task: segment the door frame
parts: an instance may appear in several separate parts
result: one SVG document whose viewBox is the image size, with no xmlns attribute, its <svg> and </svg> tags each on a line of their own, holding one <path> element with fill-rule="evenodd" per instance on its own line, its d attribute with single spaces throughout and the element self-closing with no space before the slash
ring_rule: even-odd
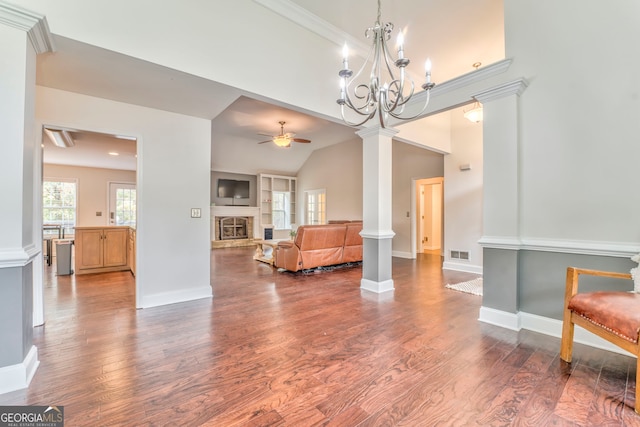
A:
<svg viewBox="0 0 640 427">
<path fill-rule="evenodd" d="M 442 184 L 442 197 L 444 200 L 444 177 L 437 177 L 433 178 L 412 178 L 411 185 L 411 194 L 410 215 L 411 255 L 411 259 L 417 259 L 417 250 L 418 234 L 421 227 L 418 226 L 418 206 L 419 202 L 418 185 L 427 185 Z M 444 230 L 444 201 L 442 202 L 441 217 L 441 228 Z M 443 230 L 441 237 L 441 253 L 444 246 L 444 232 Z"/>
</svg>

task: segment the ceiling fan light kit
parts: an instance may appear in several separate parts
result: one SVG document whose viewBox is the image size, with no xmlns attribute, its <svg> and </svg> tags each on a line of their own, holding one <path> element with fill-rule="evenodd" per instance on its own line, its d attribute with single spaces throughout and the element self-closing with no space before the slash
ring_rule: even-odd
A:
<svg viewBox="0 0 640 427">
<path fill-rule="evenodd" d="M 406 106 L 413 96 L 415 87 L 412 79 L 405 76 L 405 68 L 410 63 L 409 59 L 404 57 L 404 36 L 402 32 L 398 33 L 397 50 L 397 58 L 394 62 L 387 45 L 394 27 L 392 23 L 381 23 L 381 2 L 378 0 L 378 7 L 377 18 L 373 27 L 368 28 L 365 32 L 366 37 L 374 40 L 368 56 L 362 67 L 355 75 L 348 65 L 348 56 L 349 52 L 346 42 L 343 48 L 343 67 L 338 74 L 340 78 L 340 98 L 336 101 L 340 106 L 342 118 L 345 123 L 352 126 L 359 126 L 378 115 L 381 127 L 385 128 L 389 117 L 401 120 L 409 120 L 417 118 L 425 111 L 430 99 L 430 91 L 435 85 L 431 80 L 431 60 L 427 59 L 425 65 L 425 82 L 422 87 L 426 93 L 426 100 L 423 107 L 418 113 L 408 116 L 403 115 Z M 360 77 L 369 61 L 372 61 L 369 83 L 362 83 Z M 362 118 L 361 121 L 352 122 L 347 119 L 345 113 L 345 106 Z M 394 72 L 394 65 L 399 71 L 398 77 Z"/>
<path fill-rule="evenodd" d="M 258 144 L 263 144 L 269 142 L 273 142 L 277 146 L 283 148 L 288 148 L 291 146 L 291 142 L 305 143 L 309 143 L 312 141 L 308 139 L 298 138 L 294 138 L 295 134 L 291 133 L 285 133 L 284 130 L 285 121 L 279 121 L 280 127 L 281 125 L 281 130 L 279 135 L 272 136 L 272 139 L 264 141 L 259 142 Z"/>
</svg>

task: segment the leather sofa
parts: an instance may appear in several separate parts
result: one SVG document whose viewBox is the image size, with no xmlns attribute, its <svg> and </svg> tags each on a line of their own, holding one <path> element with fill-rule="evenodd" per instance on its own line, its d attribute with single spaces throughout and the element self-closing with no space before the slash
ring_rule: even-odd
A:
<svg viewBox="0 0 640 427">
<path fill-rule="evenodd" d="M 282 268 L 293 272 L 327 266 L 362 261 L 362 238 L 359 233 L 362 229 L 362 222 L 349 222 L 345 223 L 320 225 L 303 225 L 298 228 L 294 241 L 280 241 L 274 251 L 274 267 Z"/>
</svg>

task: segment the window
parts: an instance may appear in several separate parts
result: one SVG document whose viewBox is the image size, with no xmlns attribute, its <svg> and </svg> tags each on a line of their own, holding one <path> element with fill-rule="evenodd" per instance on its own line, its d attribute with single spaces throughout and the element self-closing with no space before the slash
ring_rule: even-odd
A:
<svg viewBox="0 0 640 427">
<path fill-rule="evenodd" d="M 290 192 L 272 191 L 272 219 L 275 230 L 291 229 L 291 220 L 290 222 L 291 215 Z"/>
<path fill-rule="evenodd" d="M 72 180 L 66 180 L 60 179 L 52 180 L 46 179 L 43 183 L 43 225 L 57 225 L 63 227 L 63 234 L 68 233 L 76 226 L 76 204 L 77 200 L 76 193 L 76 182 Z M 47 230 L 45 232 L 54 232 L 57 236 L 57 231 L 53 230 Z"/>
<path fill-rule="evenodd" d="M 136 226 L 136 188 L 117 188 L 115 198 L 116 196 L 115 205 L 115 225 L 121 225 Z"/>
<path fill-rule="evenodd" d="M 305 192 L 305 197 L 306 203 L 305 207 L 306 213 L 306 224 L 326 224 L 326 194 L 324 188 L 319 190 L 310 190 Z"/>
</svg>

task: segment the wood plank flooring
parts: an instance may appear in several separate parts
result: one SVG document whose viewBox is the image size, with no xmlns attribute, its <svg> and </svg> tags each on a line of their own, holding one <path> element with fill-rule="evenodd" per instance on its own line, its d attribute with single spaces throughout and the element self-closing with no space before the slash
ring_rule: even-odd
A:
<svg viewBox="0 0 640 427">
<path fill-rule="evenodd" d="M 214 298 L 142 310 L 134 310 L 134 280 L 128 272 L 57 277 L 49 270 L 45 294 L 46 326 L 35 328 L 34 337 L 41 363 L 29 389 L 0 395 L 0 405 L 65 405 L 66 426 L 138 425 L 161 426 L 512 426 L 640 426 L 640 417 L 633 411 L 635 383 L 635 359 L 576 344 L 571 366 L 558 359 L 559 339 L 526 331 L 516 332 L 477 322 L 481 297 L 444 289 L 444 284 L 468 280 L 475 275 L 442 270 L 438 255 L 424 254 L 417 260 L 393 259 L 395 292 L 380 297 L 360 290 L 361 267 L 305 275 L 278 272 L 269 265 L 252 260 L 254 248 L 213 249 L 211 267 Z"/>
</svg>

